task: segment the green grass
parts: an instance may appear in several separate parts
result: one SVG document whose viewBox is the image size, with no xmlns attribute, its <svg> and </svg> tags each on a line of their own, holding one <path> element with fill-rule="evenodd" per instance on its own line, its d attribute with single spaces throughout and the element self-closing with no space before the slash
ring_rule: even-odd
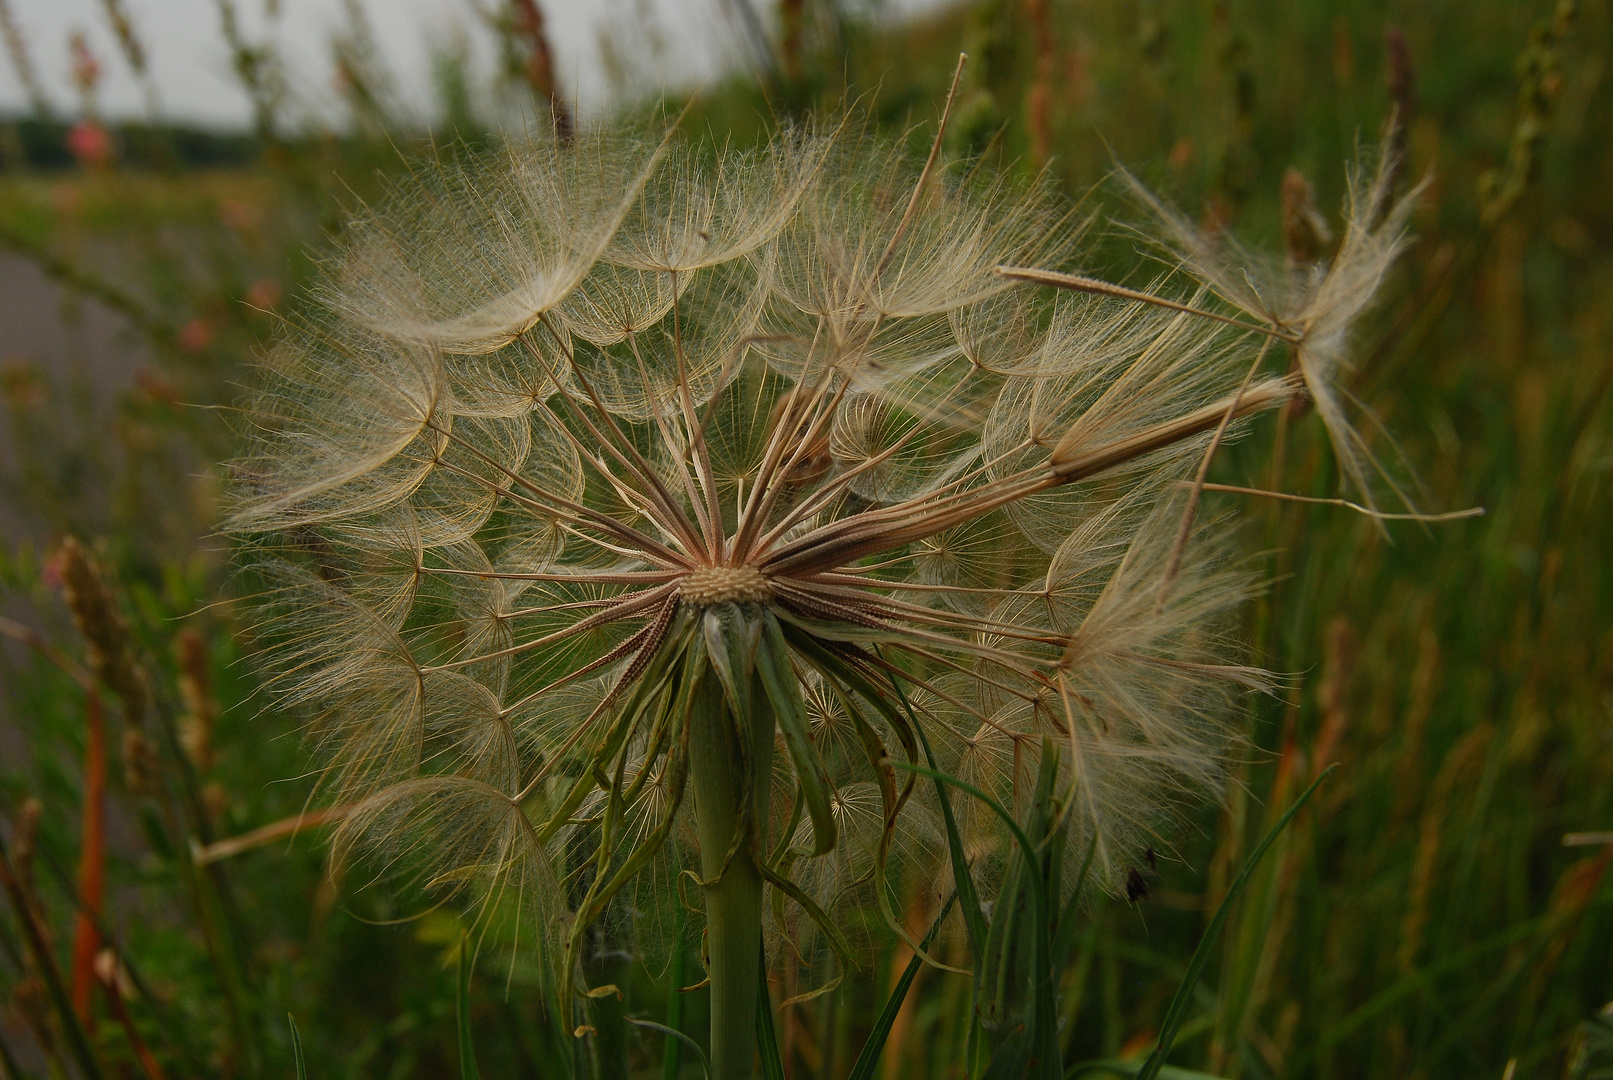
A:
<svg viewBox="0 0 1613 1080">
<path fill-rule="evenodd" d="M 1563 40 L 1519 65 L 1551 3 L 1483 0 L 1463 5 L 1161 0 L 1119 6 L 1048 0 L 1046 36 L 1021 0 L 999 0 L 894 31 L 849 24 L 841 43 L 808 41 L 803 78 L 785 87 L 717 86 L 692 106 L 690 129 L 751 138 L 773 113 L 856 101 L 876 122 L 899 130 L 935 120 L 958 50 L 971 53 L 949 148 L 1047 169 L 1076 197 L 1120 163 L 1256 244 L 1280 243 L 1279 190 L 1290 166 L 1313 181 L 1324 213 L 1336 207 L 1356 142 L 1376 139 L 1390 106 L 1384 28 L 1399 22 L 1415 69 L 1415 110 L 1407 126 L 1408 176 L 1434 175 L 1414 220 L 1418 237 L 1360 342 L 1354 392 L 1383 418 L 1430 510 L 1485 506 L 1484 518 L 1429 526 L 1373 524 L 1336 507 L 1266 504 L 1251 541 L 1272 584 L 1246 625 L 1260 662 L 1292 677 L 1280 699 L 1248 702 L 1245 752 L 1227 797 L 1163 847 L 1148 901 L 1093 900 L 1067 944 L 1056 1034 L 1063 1061 L 1144 1061 L 1198 945 L 1246 857 L 1323 766 L 1341 766 L 1281 835 L 1232 904 L 1195 989 L 1181 1001 L 1166 1077 L 1501 1077 L 1553 1077 L 1600 1052 L 1588 1019 L 1613 997 L 1613 847 L 1564 848 L 1565 832 L 1613 829 L 1613 501 L 1613 152 L 1607 0 L 1584 2 Z M 118 401 L 114 431 L 82 432 L 76 401 L 7 356 L 8 505 L 35 538 L 70 530 L 99 536 L 166 718 L 183 720 L 173 637 L 185 625 L 205 634 L 218 704 L 217 760 L 196 777 L 205 816 L 183 810 L 180 759 L 161 745 L 173 802 L 132 796 L 113 761 L 107 928 L 130 968 L 129 1016 L 170 1076 L 295 1076 L 295 1032 L 311 1076 L 452 1077 L 472 1058 L 483 1076 L 574 1077 L 589 1068 L 545 1011 L 542 963 L 530 953 L 511 970 L 489 959 L 461 989 L 461 929 L 450 913 L 394 925 L 407 906 L 356 877 L 328 880 L 317 830 L 191 873 L 182 852 L 199 829 L 230 836 L 298 813 L 311 787 L 292 718 L 256 693 L 242 632 L 228 603 L 225 557 L 207 537 L 217 483 L 203 467 L 229 452 L 221 416 L 171 403 L 223 404 L 274 321 L 239 303 L 252 282 L 272 275 L 287 296 L 312 272 L 306 249 L 397 159 L 382 147 L 328 143 L 313 164 L 278 150 L 251 174 L 0 176 L 0 226 L 11 245 L 50 260 L 68 287 L 111 289 L 147 314 L 154 378 Z M 926 969 L 896 1013 L 881 1011 L 911 956 L 873 918 L 859 931 L 884 943 L 880 957 L 833 993 L 773 1018 L 787 1077 L 845 1077 L 876 1022 L 890 1032 L 884 1077 L 958 1078 L 969 1055 L 969 978 Z M 10 852 L 25 799 L 41 801 L 32 881 L 60 963 L 67 964 L 82 782 L 83 702 L 78 686 L 26 650 L 8 647 L 0 811 Z M 1302 414 L 1223 453 L 1211 479 L 1323 497 L 1336 494 L 1336 472 L 1317 418 Z M 0 1037 L 24 1076 L 47 1076 L 40 1035 L 69 1063 L 73 1046 L 32 971 L 15 911 L 0 913 Z M 5 559 L 6 612 L 23 614 L 72 657 L 84 648 L 47 577 L 43 547 L 12 542 Z M 1503 215 L 1486 216 L 1479 191 L 1531 115 L 1544 124 L 1526 187 Z M 624 985 L 627 1016 L 706 1029 L 700 991 L 669 1013 L 669 974 L 639 965 Z M 108 1072 L 140 1075 L 132 1040 L 102 1002 L 87 1033 Z M 662 1075 L 665 1036 L 640 1026 L 626 1036 L 632 1075 Z M 957 912 L 938 946 L 951 963 L 968 955 Z M 212 319 L 213 337 L 193 350 L 177 336 L 195 318 Z M 1098 258 L 1130 266 L 1130 240 L 1113 232 Z M 691 919 L 684 983 L 698 982 L 698 919 Z M 97 479 L 78 488 L 60 482 L 67 460 Z M 1099 187 L 1092 206 L 1121 208 L 1113 187 Z"/>
</svg>

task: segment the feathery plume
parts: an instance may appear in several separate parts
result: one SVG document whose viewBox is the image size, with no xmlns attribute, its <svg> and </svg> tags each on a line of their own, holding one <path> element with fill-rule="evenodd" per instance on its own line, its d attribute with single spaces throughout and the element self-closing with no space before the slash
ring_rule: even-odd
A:
<svg viewBox="0 0 1613 1080">
<path fill-rule="evenodd" d="M 1164 236 L 1153 239 L 1188 276 L 1205 284 L 1215 296 L 1290 343 L 1307 392 L 1327 430 L 1344 480 L 1374 512 L 1379 508 L 1375 491 L 1381 483 L 1411 512 L 1417 510 L 1349 417 L 1352 410 L 1377 423 L 1368 410 L 1351 396 L 1345 384 L 1352 372 L 1350 349 L 1355 326 L 1380 295 L 1385 275 L 1408 243 L 1407 221 L 1427 181 L 1398 196 L 1394 190 L 1400 161 L 1389 151 L 1351 167 L 1342 236 L 1331 259 L 1295 263 L 1330 239 L 1324 222 L 1309 205 L 1308 184 L 1296 174 L 1283 187 L 1289 235 L 1305 232 L 1304 243 L 1289 243 L 1289 263 L 1249 249 L 1222 233 L 1206 234 L 1128 175 L 1130 188 L 1159 221 Z"/>
</svg>

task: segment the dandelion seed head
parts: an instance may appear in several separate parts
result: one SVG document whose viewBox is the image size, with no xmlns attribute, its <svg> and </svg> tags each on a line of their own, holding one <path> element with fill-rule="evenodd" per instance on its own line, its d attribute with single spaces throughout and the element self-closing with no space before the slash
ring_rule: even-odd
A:
<svg viewBox="0 0 1613 1080">
<path fill-rule="evenodd" d="M 848 121 L 833 129 L 789 129 L 758 150 L 702 149 L 656 129 L 581 131 L 571 143 L 513 139 L 494 153 L 422 169 L 358 218 L 293 327 L 267 357 L 244 426 L 228 529 L 241 538 L 274 689 L 311 716 L 329 799 L 351 805 L 336 850 L 434 892 L 475 897 L 484 913 L 514 913 L 572 956 L 588 921 L 650 918 L 632 889 L 668 890 L 701 856 L 687 793 L 693 729 L 721 717 L 773 716 L 776 741 L 766 815 L 740 821 L 742 849 L 774 874 L 773 932 L 810 951 L 840 904 L 883 902 L 902 883 L 950 880 L 935 788 L 890 763 L 922 763 L 921 733 L 943 769 L 1024 813 L 1045 739 L 1060 749 L 1059 788 L 1074 859 L 1095 844 L 1096 883 L 1123 890 L 1126 866 L 1190 800 L 1217 789 L 1235 695 L 1263 687 L 1225 627 L 1251 586 L 1220 518 L 1206 518 L 1169 571 L 1185 500 L 1178 489 L 1219 424 L 1234 438 L 1252 414 L 1286 401 L 1292 382 L 1246 376 L 1266 339 L 1245 327 L 1115 296 L 1055 295 L 995 273 L 1003 263 L 1063 268 L 1079 255 L 1082 226 L 1043 181 L 1019 182 L 967 161 L 930 165 Z M 1324 363 L 1399 243 L 1365 224 L 1345 231 L 1351 278 L 1314 287 L 1315 365 Z M 1000 821 L 960 795 L 957 818 L 986 888 L 1009 851 Z M 1238 289 L 1205 255 L 1191 304 Z M 739 773 L 761 758 L 737 725 L 727 738 Z"/>
</svg>

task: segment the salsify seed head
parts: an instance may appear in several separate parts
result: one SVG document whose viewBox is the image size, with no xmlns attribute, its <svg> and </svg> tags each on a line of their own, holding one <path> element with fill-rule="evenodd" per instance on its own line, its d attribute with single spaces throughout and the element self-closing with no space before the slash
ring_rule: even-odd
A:
<svg viewBox="0 0 1613 1080">
<path fill-rule="evenodd" d="M 1249 318 L 1283 329 L 1292 336 L 1293 362 L 1329 435 L 1344 482 L 1369 506 L 1377 506 L 1382 488 L 1409 511 L 1416 509 L 1392 470 L 1381 462 L 1349 416 L 1353 412 L 1371 416 L 1345 385 L 1356 374 L 1351 353 L 1352 337 L 1362 317 L 1381 296 L 1383 281 L 1409 242 L 1406 223 L 1430 180 L 1398 193 L 1394 185 L 1404 163 L 1393 150 L 1395 128 L 1390 127 L 1383 150 L 1366 156 L 1349 168 L 1341 238 L 1331 258 L 1305 262 L 1247 249 L 1225 233 L 1201 230 L 1128 175 L 1129 187 L 1157 220 L 1158 230 L 1150 239 L 1219 298 Z M 1303 176 L 1294 175 L 1307 190 L 1301 195 L 1312 231 L 1326 224 L 1308 203 L 1309 195 Z"/>
<path fill-rule="evenodd" d="M 1209 445 L 1299 390 L 1259 326 L 1202 314 L 1220 281 L 1156 284 L 1159 294 L 1048 290 L 998 273 L 1003 265 L 1072 271 L 1083 225 L 1042 181 L 1016 182 L 978 164 L 919 157 L 846 121 L 834 128 L 786 130 L 758 150 L 710 149 L 645 129 L 580 132 L 571 142 L 512 141 L 486 158 L 425 168 L 355 220 L 323 283 L 268 357 L 248 407 L 228 529 L 243 540 L 262 637 L 286 702 L 312 712 L 330 799 L 352 806 L 337 840 L 441 890 L 468 890 L 559 940 L 572 972 L 584 927 L 614 913 L 665 910 L 621 898 L 700 863 L 688 792 L 691 727 L 727 716 L 736 770 L 773 761 L 766 813 L 740 812 L 735 842 L 779 890 L 772 924 L 798 942 L 855 897 L 889 908 L 898 877 L 941 885 L 951 874 L 932 785 L 890 763 L 927 760 L 1024 812 L 1046 744 L 1059 752 L 1058 794 L 1075 860 L 1094 850 L 1093 880 L 1113 889 L 1176 808 L 1218 784 L 1233 696 L 1266 686 L 1261 672 L 1236 664 L 1226 616 L 1251 589 L 1222 518 L 1190 517 L 1184 488 Z M 967 854 L 986 883 L 1009 849 L 989 810 L 957 797 Z M 759 758 L 740 716 L 771 716 L 777 751 Z"/>
</svg>

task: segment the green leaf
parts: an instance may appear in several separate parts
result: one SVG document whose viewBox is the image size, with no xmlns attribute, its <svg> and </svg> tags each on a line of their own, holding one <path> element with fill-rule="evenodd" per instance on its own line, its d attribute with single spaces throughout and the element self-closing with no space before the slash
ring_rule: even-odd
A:
<svg viewBox="0 0 1613 1080">
<path fill-rule="evenodd" d="M 290 1031 L 295 1068 L 296 1080 L 309 1080 L 299 1031 L 293 1015 L 289 1011 L 287 1015 Z"/>
<path fill-rule="evenodd" d="M 870 1080 L 894 1022 L 922 963 L 921 957 L 914 954 L 875 1021 L 872 1029 L 846 1080 Z M 957 898 L 957 894 L 954 890 L 923 940 L 922 947 L 927 950 L 934 940 Z"/>
<path fill-rule="evenodd" d="M 462 1080 L 480 1080 L 474 1052 L 470 1023 L 469 990 L 470 967 L 469 956 L 469 934 L 462 932 L 459 951 L 456 981 L 456 1007 L 459 1060 Z"/>
<path fill-rule="evenodd" d="M 1030 1075 L 1030 1061 L 1031 1041 L 1023 1030 L 1005 1039 L 993 1055 L 985 1071 L 980 1080 L 1020 1080 Z"/>
<path fill-rule="evenodd" d="M 1246 885 L 1266 852 L 1320 785 L 1338 766 L 1330 766 L 1316 778 L 1266 834 L 1244 863 L 1228 890 L 1193 954 L 1187 972 L 1168 1006 L 1155 1050 L 1136 1074 L 1139 1080 L 1159 1080 L 1166 1058 L 1186 1016 L 1193 990 L 1235 901 Z"/>
<path fill-rule="evenodd" d="M 813 855 L 826 854 L 835 844 L 836 828 L 830 803 L 832 785 L 823 762 L 810 738 L 810 726 L 798 679 L 790 664 L 788 648 L 779 622 L 770 611 L 763 611 L 763 637 L 756 653 L 756 667 L 794 763 L 814 835 Z"/>
<path fill-rule="evenodd" d="M 784 1070 L 773 1020 L 770 989 L 768 983 L 765 944 L 759 948 L 758 987 L 756 1020 L 757 1042 L 764 1080 L 784 1080 Z"/>
<path fill-rule="evenodd" d="M 836 988 L 844 976 L 844 972 L 852 966 L 852 950 L 844 932 L 802 888 L 794 882 L 766 866 L 759 866 L 758 869 L 763 879 L 796 903 L 825 937 L 826 941 L 840 965 L 840 970 L 831 981 L 815 990 L 790 1000 L 798 1002 L 811 999 Z"/>
</svg>

